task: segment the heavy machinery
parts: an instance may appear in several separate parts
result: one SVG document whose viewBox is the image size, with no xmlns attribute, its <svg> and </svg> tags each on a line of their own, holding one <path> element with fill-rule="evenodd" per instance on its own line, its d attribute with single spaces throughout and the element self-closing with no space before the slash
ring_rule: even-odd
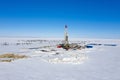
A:
<svg viewBox="0 0 120 80">
<path fill-rule="evenodd" d="M 74 50 L 79 49 L 79 50 L 87 48 L 86 47 L 86 45 L 81 45 L 77 43 L 73 43 L 69 44 L 68 37 L 68 28 L 66 24 L 65 27 L 65 31 L 64 36 L 64 40 L 62 44 L 57 45 L 57 48 L 62 48 L 66 50 L 73 49 Z"/>
<path fill-rule="evenodd" d="M 65 30 L 64 39 L 64 43 L 62 44 L 60 44 L 56 47 L 61 48 L 68 50 L 70 48 L 68 38 L 68 29 L 66 28 L 68 28 L 66 24 L 65 26 Z"/>
</svg>

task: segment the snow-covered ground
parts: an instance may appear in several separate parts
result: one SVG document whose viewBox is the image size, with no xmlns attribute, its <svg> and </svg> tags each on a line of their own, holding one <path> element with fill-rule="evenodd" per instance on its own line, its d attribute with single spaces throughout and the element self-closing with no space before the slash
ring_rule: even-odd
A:
<svg viewBox="0 0 120 80">
<path fill-rule="evenodd" d="M 7 38 L 1 38 L 0 41 L 0 54 L 8 53 L 23 54 L 30 56 L 29 58 L 19 59 L 12 62 L 0 62 L 0 80 L 120 80 L 120 75 L 119 77 L 120 71 L 120 40 L 116 40 L 98 39 L 83 39 L 71 40 L 71 42 L 82 42 L 88 44 L 92 44 L 94 48 L 79 50 L 72 50 L 66 51 L 62 49 L 57 49 L 55 45 L 58 43 L 62 43 L 60 41 L 54 40 L 53 39 L 49 41 L 45 41 L 45 39 L 40 39 L 28 38 L 24 39 L 20 38 L 11 38 L 13 39 Z M 110 46 L 114 44 L 117 46 Z"/>
</svg>

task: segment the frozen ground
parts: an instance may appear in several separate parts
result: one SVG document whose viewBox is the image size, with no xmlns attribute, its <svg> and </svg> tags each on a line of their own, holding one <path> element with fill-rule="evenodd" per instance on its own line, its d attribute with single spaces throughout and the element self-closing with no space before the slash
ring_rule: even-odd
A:
<svg viewBox="0 0 120 80">
<path fill-rule="evenodd" d="M 9 63 L 7 62 L 0 62 L 0 80 L 120 80 L 120 75 L 119 77 L 120 71 L 120 40 L 107 40 L 91 39 L 73 40 L 73 42 L 84 42 L 84 41 L 89 44 L 90 43 L 101 44 L 103 45 L 93 45 L 95 46 L 91 49 L 77 50 L 71 50 L 67 51 L 60 49 L 55 48 L 55 44 L 59 42 L 55 41 L 48 41 L 50 42 L 42 41 L 44 42 L 37 41 L 35 42 L 34 40 L 39 40 L 40 39 L 15 39 L 3 38 L 5 39 L 0 39 L 0 54 L 8 53 L 25 54 L 29 56 L 30 56 L 30 58 L 24 59 L 15 60 L 15 61 Z M 26 44 L 27 42 L 25 42 L 26 40 L 33 40 L 32 42 L 29 41 L 29 43 L 30 44 Z M 116 44 L 117 46 L 104 45 L 107 44 Z M 73 64 L 74 62 L 76 63 L 80 62 L 80 64 Z M 48 52 L 43 52 L 40 50 L 44 50 Z M 57 60 L 56 58 L 60 59 L 62 61 Z M 82 60 L 78 60 L 82 58 L 84 58 Z M 20 43 L 21 44 L 16 44 L 16 43 Z M 53 46 L 54 47 L 49 47 L 49 46 Z M 58 54 L 55 53 L 60 53 Z"/>
</svg>

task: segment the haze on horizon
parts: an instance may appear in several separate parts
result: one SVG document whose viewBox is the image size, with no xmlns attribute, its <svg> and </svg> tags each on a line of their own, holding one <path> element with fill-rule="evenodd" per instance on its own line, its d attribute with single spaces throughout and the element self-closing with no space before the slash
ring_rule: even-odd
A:
<svg viewBox="0 0 120 80">
<path fill-rule="evenodd" d="M 105 38 L 120 39 L 120 1 L 118 0 L 0 0 L 0 36 L 7 36 L 11 37 L 16 36 L 22 36 L 41 37 L 49 37 L 59 38 L 64 37 L 64 26 L 67 25 L 68 25 L 69 30 L 69 34 L 71 38 Z"/>
</svg>

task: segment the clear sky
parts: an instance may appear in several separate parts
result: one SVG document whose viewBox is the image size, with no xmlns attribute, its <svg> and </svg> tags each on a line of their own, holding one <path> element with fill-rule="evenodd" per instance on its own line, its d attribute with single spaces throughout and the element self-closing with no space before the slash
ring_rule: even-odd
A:
<svg viewBox="0 0 120 80">
<path fill-rule="evenodd" d="M 0 36 L 22 36 L 41 37 L 46 37 L 62 38 L 64 33 L 64 25 L 68 25 L 69 31 L 69 37 L 74 38 L 119 38 L 120 40 L 120 0 L 0 0 Z"/>
</svg>

